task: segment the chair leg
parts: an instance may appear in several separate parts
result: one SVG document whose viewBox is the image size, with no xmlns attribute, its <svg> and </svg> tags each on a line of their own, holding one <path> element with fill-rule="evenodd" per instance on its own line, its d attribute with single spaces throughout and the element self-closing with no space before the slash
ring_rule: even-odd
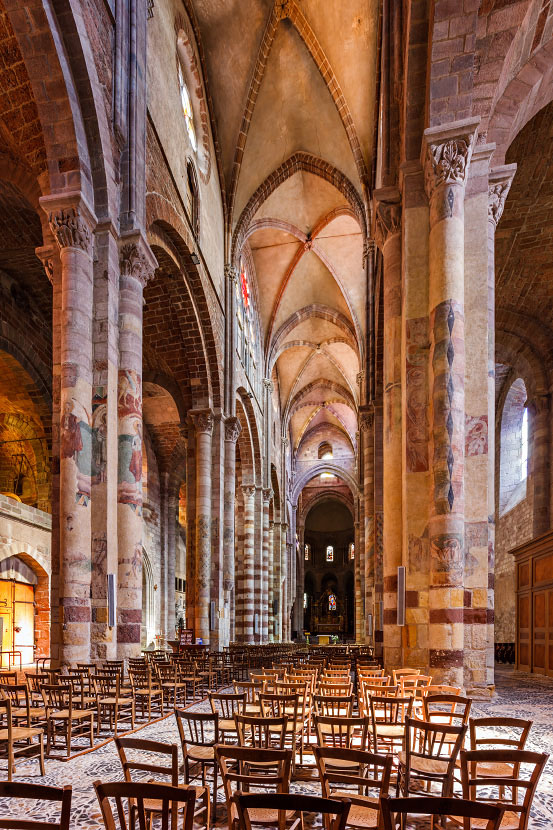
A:
<svg viewBox="0 0 553 830">
<path fill-rule="evenodd" d="M 93 747 L 94 743 L 94 716 L 91 712 L 90 719 L 90 747 Z"/>
<path fill-rule="evenodd" d="M 41 775 L 44 776 L 45 774 L 44 747 L 43 740 L 43 735 L 39 733 L 38 739 L 39 737 L 39 762 Z"/>
<path fill-rule="evenodd" d="M 72 719 L 68 716 L 67 723 L 66 739 L 67 747 L 67 757 L 70 757 L 71 753 L 71 747 L 72 725 Z"/>
</svg>

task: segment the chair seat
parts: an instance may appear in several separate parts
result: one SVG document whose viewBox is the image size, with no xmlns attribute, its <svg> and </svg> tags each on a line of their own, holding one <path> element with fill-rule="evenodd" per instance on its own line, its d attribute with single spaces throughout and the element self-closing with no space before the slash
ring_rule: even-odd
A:
<svg viewBox="0 0 553 830">
<path fill-rule="evenodd" d="M 403 737 L 405 733 L 405 726 L 401 724 L 376 724 L 376 731 L 377 737 L 388 738 Z"/>
<path fill-rule="evenodd" d="M 245 710 L 247 715 L 259 716 L 260 714 L 260 709 L 259 704 L 247 704 Z"/>
<path fill-rule="evenodd" d="M 21 740 L 31 738 L 37 735 L 42 735 L 44 731 L 40 728 L 12 727 L 12 736 L 13 740 Z M 8 729 L 0 729 L 0 741 L 4 741 L 8 740 Z"/>
<path fill-rule="evenodd" d="M 220 731 L 236 731 L 236 726 L 234 720 L 228 719 L 220 719 L 218 722 Z"/>
<path fill-rule="evenodd" d="M 278 810 L 270 809 L 269 808 L 265 809 L 257 808 L 259 809 L 249 809 L 248 814 L 251 824 L 264 824 L 264 823 L 276 825 L 278 821 Z M 234 801 L 231 805 L 231 810 L 233 821 L 233 823 L 238 821 L 238 815 Z M 295 812 L 293 811 L 286 811 L 286 820 L 289 821 L 293 819 Z"/>
<path fill-rule="evenodd" d="M 87 710 L 73 709 L 71 713 L 72 720 L 76 720 L 87 719 L 94 716 L 92 710 Z M 63 710 L 59 710 L 53 711 L 49 713 L 49 717 L 53 719 L 67 720 L 70 716 L 69 710 L 65 709 Z"/>
<path fill-rule="evenodd" d="M 30 714 L 31 718 L 35 718 L 46 717 L 46 712 L 45 708 L 41 707 L 30 707 Z M 24 706 L 20 708 L 12 709 L 12 718 L 15 719 L 23 717 L 27 718 L 27 710 Z"/>
<path fill-rule="evenodd" d="M 359 763 L 355 761 L 343 759 L 337 760 L 325 758 L 325 766 L 337 768 L 342 769 L 353 769 L 359 767 Z"/>
<path fill-rule="evenodd" d="M 124 705 L 128 706 L 132 701 L 128 698 L 106 697 L 98 699 L 98 704 L 103 705 Z"/>
<path fill-rule="evenodd" d="M 411 756 L 411 769 L 413 772 L 425 775 L 433 775 L 442 776 L 447 773 L 448 765 L 448 761 L 431 758 L 427 758 L 415 756 Z M 398 753 L 398 761 L 400 765 L 405 766 L 406 762 L 406 753 L 402 751 Z"/>
<path fill-rule="evenodd" d="M 348 826 L 353 826 L 367 828 L 379 828 L 379 817 L 378 800 L 370 797 L 359 795 L 351 791 L 338 791 L 332 792 L 330 797 L 339 799 L 346 798 L 352 800 L 347 822 Z"/>
<path fill-rule="evenodd" d="M 195 760 L 214 760 L 215 756 L 214 750 L 214 746 L 205 746 L 187 745 L 187 755 L 190 759 Z"/>
<path fill-rule="evenodd" d="M 513 811 L 506 810 L 503 814 L 500 826 L 502 830 L 519 830 L 521 818 L 520 814 Z M 479 819 L 471 818 L 471 830 L 485 830 L 488 822 L 484 819 Z M 463 826 L 463 817 L 448 816 L 448 819 L 461 827 Z"/>
<path fill-rule="evenodd" d="M 144 696 L 148 697 L 149 696 L 161 695 L 161 689 L 155 689 L 155 688 L 150 690 L 146 689 L 135 689 L 134 692 L 135 695 Z"/>
</svg>

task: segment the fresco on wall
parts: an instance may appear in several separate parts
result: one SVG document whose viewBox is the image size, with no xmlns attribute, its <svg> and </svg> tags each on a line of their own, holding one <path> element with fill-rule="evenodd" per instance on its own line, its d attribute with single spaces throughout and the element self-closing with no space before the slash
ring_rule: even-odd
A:
<svg viewBox="0 0 553 830">
<path fill-rule="evenodd" d="M 118 435 L 118 503 L 128 504 L 141 515 L 142 511 L 142 424 L 139 418 L 130 418 L 123 422 L 125 432 Z"/>
<path fill-rule="evenodd" d="M 90 415 L 82 405 L 72 397 L 71 401 L 66 401 L 63 414 L 61 419 L 60 430 L 61 457 L 65 459 L 73 459 L 76 465 L 76 489 L 75 500 L 78 505 L 87 507 L 90 499 L 91 477 L 92 442 L 92 429 Z"/>
</svg>

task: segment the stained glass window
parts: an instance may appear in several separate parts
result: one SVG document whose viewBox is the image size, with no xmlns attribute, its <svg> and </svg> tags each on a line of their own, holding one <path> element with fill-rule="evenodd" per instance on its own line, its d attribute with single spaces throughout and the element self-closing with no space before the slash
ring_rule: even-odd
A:
<svg viewBox="0 0 553 830">
<path fill-rule="evenodd" d="M 179 63 L 178 72 L 181 103 L 188 135 L 194 151 L 197 149 L 197 143 L 193 112 L 189 93 L 180 64 Z"/>
<path fill-rule="evenodd" d="M 326 549 L 326 561 L 329 562 L 333 562 L 334 558 L 334 553 L 333 546 L 329 545 Z"/>
<path fill-rule="evenodd" d="M 240 273 L 238 283 L 236 287 L 236 310 L 238 322 L 238 334 L 239 340 L 238 349 L 247 375 L 249 375 L 251 369 L 255 369 L 256 363 L 255 358 L 256 350 L 255 346 L 256 340 L 253 316 L 253 307 L 247 270 L 243 259 L 240 264 Z"/>
<path fill-rule="evenodd" d="M 329 611 L 336 611 L 337 606 L 336 603 L 336 596 L 333 594 L 329 594 L 329 599 L 328 597 L 329 605 Z"/>
<path fill-rule="evenodd" d="M 310 544 L 305 544 L 304 547 L 304 557 L 307 562 L 310 558 Z"/>
<path fill-rule="evenodd" d="M 307 593 L 304 593 L 303 598 L 303 608 L 306 609 L 308 608 L 308 597 Z"/>
<path fill-rule="evenodd" d="M 353 542 L 349 544 L 349 559 L 352 560 L 355 558 L 355 547 Z"/>
</svg>

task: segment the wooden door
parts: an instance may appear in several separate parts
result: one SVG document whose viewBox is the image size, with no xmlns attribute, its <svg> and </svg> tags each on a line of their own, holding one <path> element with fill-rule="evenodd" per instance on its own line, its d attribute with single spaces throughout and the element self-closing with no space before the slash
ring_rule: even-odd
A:
<svg viewBox="0 0 553 830">
<path fill-rule="evenodd" d="M 518 598 L 517 619 L 517 670 L 531 672 L 532 649 L 531 622 L 531 594 L 530 592 L 523 594 L 519 594 Z"/>
<path fill-rule="evenodd" d="M 13 582 L 10 580 L 0 580 L 0 617 L 2 624 L 1 652 L 12 650 L 13 638 Z M 1 664 L 2 668 L 7 668 L 9 664 L 8 654 L 1 654 Z"/>
<path fill-rule="evenodd" d="M 14 612 L 14 649 L 21 652 L 22 660 L 22 664 L 32 664 L 34 659 L 34 590 L 33 586 L 29 584 L 14 582 L 14 598 L 13 602 Z"/>
<path fill-rule="evenodd" d="M 546 590 L 534 591 L 533 598 L 533 671 L 538 674 L 546 674 L 547 670 L 547 642 L 546 637 L 547 627 L 548 611 L 547 607 L 548 593 Z"/>
</svg>

